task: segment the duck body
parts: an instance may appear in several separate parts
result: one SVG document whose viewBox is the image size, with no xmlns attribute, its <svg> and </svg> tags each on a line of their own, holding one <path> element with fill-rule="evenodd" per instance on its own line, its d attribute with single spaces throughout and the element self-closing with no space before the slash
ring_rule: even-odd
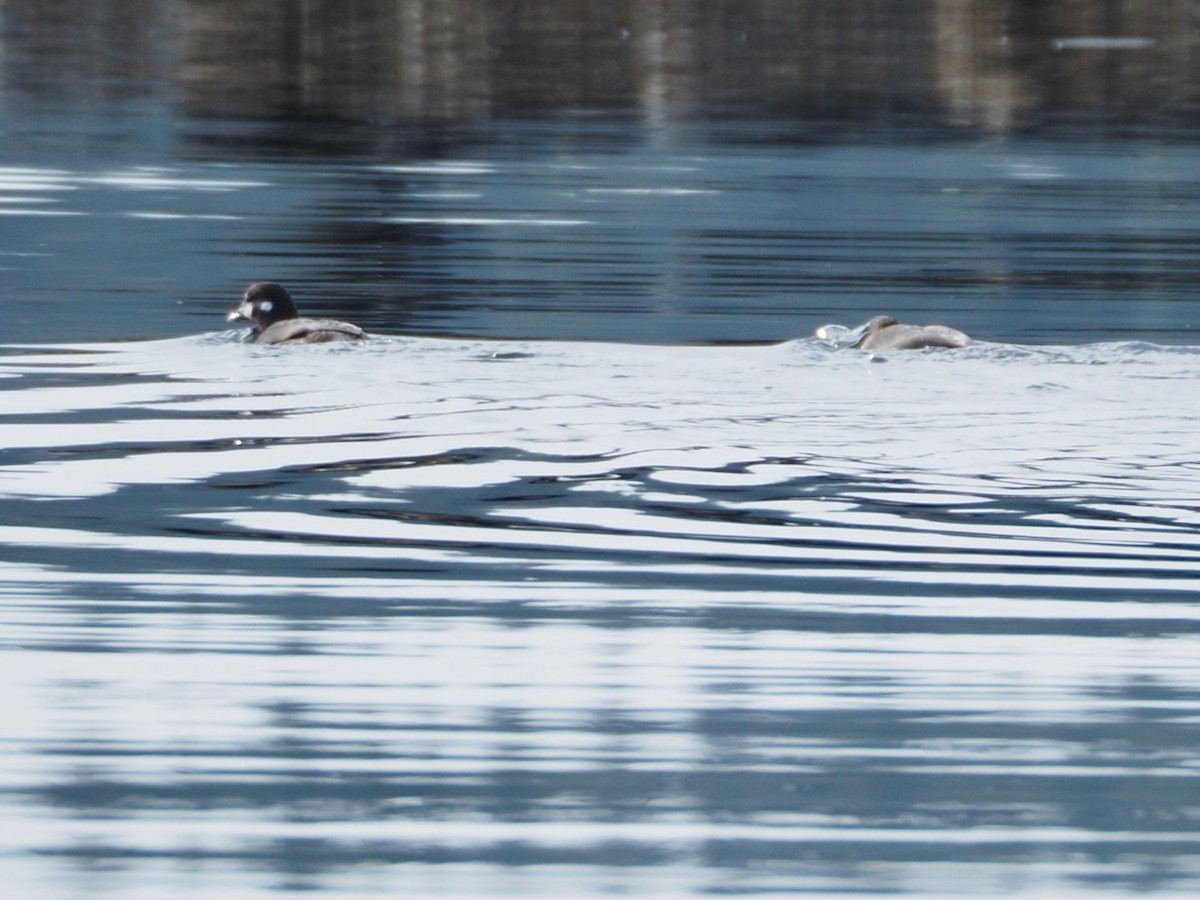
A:
<svg viewBox="0 0 1200 900">
<path fill-rule="evenodd" d="M 256 325 L 251 342 L 266 345 L 326 343 L 336 341 L 364 341 L 367 337 L 361 328 L 350 323 L 329 319 L 314 319 L 299 316 L 294 302 L 285 288 L 274 282 L 256 282 L 247 289 L 240 304 L 228 313 L 227 321 L 248 321 Z"/>
<path fill-rule="evenodd" d="M 253 343 L 266 344 L 323 343 L 337 341 L 361 341 L 366 339 L 366 335 L 358 326 L 337 320 L 298 317 L 277 322 L 258 332 L 254 339 Z"/>
<path fill-rule="evenodd" d="M 938 324 L 930 325 L 913 325 L 900 323 L 891 316 L 881 315 L 873 318 L 866 324 L 864 334 L 855 346 L 865 350 L 888 349 L 919 349 L 929 347 L 950 348 L 954 349 L 966 347 L 972 343 L 972 339 L 964 333 L 948 326 Z"/>
</svg>

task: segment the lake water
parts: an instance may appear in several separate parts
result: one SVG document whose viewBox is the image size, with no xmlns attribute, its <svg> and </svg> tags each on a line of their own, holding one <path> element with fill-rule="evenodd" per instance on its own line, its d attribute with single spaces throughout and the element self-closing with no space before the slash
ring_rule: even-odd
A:
<svg viewBox="0 0 1200 900">
<path fill-rule="evenodd" d="M 462 896 L 1132 896 L 1200 893 L 1200 299 L 1200 140 L 1180 130 L 1076 128 L 1004 134 L 774 117 L 659 117 L 614 110 L 410 121 L 289 116 L 199 114 L 168 89 L 36 92 L 9 54 L 0 139 L 0 664 L 3 673 L 0 864 L 14 897 Z M 283 281 L 306 312 L 355 320 L 373 335 L 363 346 L 256 347 L 223 320 L 250 280 Z M 965 350 L 865 352 L 811 336 L 824 323 L 855 325 L 879 312 L 966 329 L 977 341 Z"/>
</svg>

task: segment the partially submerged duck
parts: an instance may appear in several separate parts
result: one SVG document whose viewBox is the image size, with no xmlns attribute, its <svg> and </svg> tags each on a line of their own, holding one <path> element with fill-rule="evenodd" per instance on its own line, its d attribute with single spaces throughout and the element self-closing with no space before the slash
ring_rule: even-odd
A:
<svg viewBox="0 0 1200 900">
<path fill-rule="evenodd" d="M 295 304 L 290 295 L 280 284 L 273 282 L 257 282 L 248 287 L 240 304 L 228 313 L 227 321 L 247 320 L 255 325 L 253 343 L 276 345 L 281 344 L 320 343 L 345 340 L 362 341 L 367 337 L 361 328 L 350 323 L 329 319 L 318 319 L 299 317 Z"/>
<path fill-rule="evenodd" d="M 856 346 L 864 350 L 885 349 L 919 349 L 928 347 L 961 348 L 968 346 L 972 341 L 968 335 L 951 327 L 939 324 L 927 325 L 913 325 L 900 323 L 892 316 L 883 315 L 872 318 L 866 325 L 864 334 Z"/>
</svg>

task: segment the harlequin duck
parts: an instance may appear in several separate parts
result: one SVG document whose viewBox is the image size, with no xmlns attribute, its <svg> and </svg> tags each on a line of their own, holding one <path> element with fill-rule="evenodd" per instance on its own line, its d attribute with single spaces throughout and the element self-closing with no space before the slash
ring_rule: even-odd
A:
<svg viewBox="0 0 1200 900">
<path fill-rule="evenodd" d="M 330 319 L 316 319 L 299 317 L 294 302 L 289 294 L 280 284 L 273 282 L 257 282 L 248 287 L 240 304 L 228 313 L 227 321 L 245 320 L 255 324 L 252 343 L 274 345 L 281 344 L 318 343 L 349 340 L 364 341 L 367 336 L 360 328 L 352 324 Z"/>
<path fill-rule="evenodd" d="M 960 348 L 968 346 L 973 340 L 965 333 L 944 325 L 917 325 L 901 324 L 892 316 L 882 315 L 873 318 L 866 324 L 864 334 L 856 345 L 861 349 L 917 349 L 929 347 Z"/>
</svg>

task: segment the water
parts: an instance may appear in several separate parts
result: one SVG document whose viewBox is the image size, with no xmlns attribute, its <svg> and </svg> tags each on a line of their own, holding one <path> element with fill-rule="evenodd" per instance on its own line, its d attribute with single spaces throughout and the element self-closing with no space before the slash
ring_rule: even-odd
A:
<svg viewBox="0 0 1200 900">
<path fill-rule="evenodd" d="M 266 7 L 242 13 L 272 26 L 247 35 L 223 6 L 104 1 L 57 18 L 25 1 L 0 6 L 0 662 L 3 674 L 0 865 L 13 895 L 47 897 L 508 895 L 1193 896 L 1200 890 L 1200 613 L 1196 604 L 1200 554 L 1200 306 L 1195 297 L 1200 148 L 1188 127 L 1152 127 L 1135 115 L 1139 85 L 1175 84 L 1162 23 L 1105 36 L 1060 15 L 1042 36 L 1066 106 L 1103 85 L 1112 119 L 1005 129 L 1029 110 L 984 108 L 985 129 L 957 101 L 924 118 L 879 111 L 920 108 L 944 84 L 978 89 L 923 53 L 972 46 L 936 4 L 938 41 L 915 34 L 875 69 L 906 6 L 846 28 L 809 16 L 819 39 L 779 64 L 794 19 L 738 14 L 717 29 L 665 2 L 588 17 L 583 38 L 548 11 L 510 22 L 502 39 L 447 4 L 386 6 L 405 22 L 382 27 L 365 4 L 307 31 L 305 66 L 277 65 L 261 35 L 296 35 Z M 351 319 L 373 334 L 364 346 L 253 347 L 223 320 L 250 280 L 283 281 L 307 313 Z M 977 339 L 965 351 L 864 352 L 811 337 L 825 323 L 853 326 L 881 312 L 963 328 Z M 575 67 L 546 49 L 584 46 L 594 54 Z M 1021 79 L 991 58 L 983 87 Z M 819 85 L 822 96 L 793 109 L 795 84 Z M 1165 68 L 1116 78 L 1148 54 Z M 737 107 L 739 83 L 765 96 Z M 396 67 L 393 45 L 425 67 Z"/>
<path fill-rule="evenodd" d="M 1160 141 L 1049 143 L 913 143 L 889 134 L 852 142 L 833 135 L 818 143 L 769 123 L 683 127 L 665 134 L 630 121 L 555 123 L 499 123 L 464 130 L 433 154 L 403 148 L 350 161 L 225 160 L 91 161 L 53 167 L 9 166 L 0 172 L 0 219 L 15 229 L 4 258 L 13 312 L 6 324 L 9 342 L 157 338 L 211 330 L 249 282 L 269 277 L 289 285 L 306 312 L 346 316 L 377 332 L 451 336 L 659 342 L 774 341 L 807 335 L 829 320 L 856 323 L 882 311 L 915 321 L 943 320 L 989 340 L 1031 344 L 1135 339 L 1192 344 L 1200 327 L 1194 295 L 1195 219 L 1200 207 L 1200 152 Z M 62 261 L 81 256 L 89 265 L 64 268 Z"/>
<path fill-rule="evenodd" d="M 220 333 L 162 341 L 25 348 L 4 357 L 3 580 L 9 762 L 5 767 L 6 869 L 34 894 L 162 896 L 186 870 L 191 894 L 321 889 L 372 895 L 406 887 L 447 893 L 976 892 L 1194 891 L 1198 885 L 1194 738 L 1200 679 L 1200 620 L 1194 603 L 1198 547 L 1196 349 L 1128 343 L 1025 349 L 986 343 L 961 351 L 866 355 L 804 339 L 772 346 L 702 347 L 382 338 L 365 347 L 255 348 Z"/>
</svg>

